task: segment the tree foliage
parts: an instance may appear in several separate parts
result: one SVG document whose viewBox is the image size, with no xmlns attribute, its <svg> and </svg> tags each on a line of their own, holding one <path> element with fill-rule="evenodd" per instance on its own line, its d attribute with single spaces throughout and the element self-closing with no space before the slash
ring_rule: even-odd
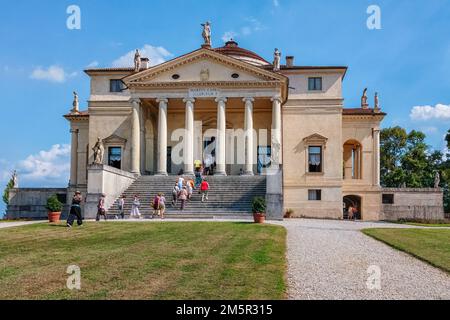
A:
<svg viewBox="0 0 450 320">
<path fill-rule="evenodd" d="M 10 204 L 9 203 L 9 193 L 12 188 L 14 188 L 14 181 L 12 177 L 7 184 L 4 190 L 3 195 L 3 200 L 6 205 Z"/>
<path fill-rule="evenodd" d="M 445 158 L 442 152 L 438 151 L 433 151 L 425 142 L 426 137 L 424 133 L 414 130 L 408 133 L 405 129 L 397 126 L 397 127 L 383 129 L 381 133 L 380 159 L 381 163 L 381 182 L 384 187 L 394 187 L 427 188 L 434 187 L 435 178 L 437 171 L 440 175 L 440 186 L 444 191 L 444 204 L 447 212 L 450 212 L 450 197 L 449 193 L 450 175 L 450 153 Z M 446 137 L 447 144 L 450 150 L 450 129 Z"/>
</svg>

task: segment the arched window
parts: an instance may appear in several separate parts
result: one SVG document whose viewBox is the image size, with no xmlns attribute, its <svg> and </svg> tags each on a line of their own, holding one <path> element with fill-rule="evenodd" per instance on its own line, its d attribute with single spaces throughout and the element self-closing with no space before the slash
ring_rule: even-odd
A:
<svg viewBox="0 0 450 320">
<path fill-rule="evenodd" d="M 354 140 L 349 140 L 344 144 L 343 153 L 344 151 L 343 158 L 343 171 L 345 180 L 354 179 L 362 179 L 362 145 L 358 141 Z"/>
</svg>

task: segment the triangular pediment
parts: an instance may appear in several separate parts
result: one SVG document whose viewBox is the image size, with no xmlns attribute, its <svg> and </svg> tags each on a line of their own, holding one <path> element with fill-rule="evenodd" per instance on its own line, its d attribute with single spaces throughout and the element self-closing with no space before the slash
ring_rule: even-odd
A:
<svg viewBox="0 0 450 320">
<path fill-rule="evenodd" d="M 176 84 L 197 82 L 201 83 L 240 82 L 254 83 L 263 82 L 278 82 L 287 83 L 287 78 L 283 75 L 272 72 L 228 56 L 213 51 L 209 49 L 202 48 L 188 54 L 129 76 L 123 79 L 129 88 L 142 85 L 160 83 L 167 83 Z"/>
<path fill-rule="evenodd" d="M 328 140 L 329 139 L 319 134 L 315 133 L 303 139 L 305 143 L 310 144 L 316 144 L 325 145 L 327 142 Z"/>
<path fill-rule="evenodd" d="M 114 134 L 102 140 L 103 144 L 108 145 L 116 144 L 117 145 L 125 145 L 127 141 L 127 139 L 121 137 L 115 134 Z"/>
</svg>

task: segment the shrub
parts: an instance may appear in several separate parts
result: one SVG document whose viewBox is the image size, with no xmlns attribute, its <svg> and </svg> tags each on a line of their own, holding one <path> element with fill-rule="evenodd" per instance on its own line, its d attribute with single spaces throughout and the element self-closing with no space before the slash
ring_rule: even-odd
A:
<svg viewBox="0 0 450 320">
<path fill-rule="evenodd" d="M 53 212 L 61 212 L 63 207 L 63 205 L 58 199 L 56 195 L 53 195 L 47 199 L 47 203 L 46 207 L 48 211 Z"/>
<path fill-rule="evenodd" d="M 266 202 L 264 198 L 260 197 L 256 197 L 253 199 L 252 208 L 252 212 L 255 213 L 265 213 L 266 211 Z"/>
</svg>

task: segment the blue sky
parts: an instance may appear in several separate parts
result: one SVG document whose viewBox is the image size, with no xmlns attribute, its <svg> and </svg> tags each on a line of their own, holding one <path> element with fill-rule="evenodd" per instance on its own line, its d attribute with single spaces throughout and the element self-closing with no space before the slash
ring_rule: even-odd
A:
<svg viewBox="0 0 450 320">
<path fill-rule="evenodd" d="M 225 37 L 232 35 L 241 46 L 254 51 L 271 61 L 274 47 L 278 47 L 284 55 L 295 55 L 297 65 L 347 65 L 349 69 L 344 84 L 345 107 L 358 107 L 363 87 L 368 87 L 371 96 L 378 90 L 383 110 L 389 114 L 383 126 L 400 125 L 409 129 L 423 130 L 428 135 L 428 143 L 436 149 L 444 149 L 443 135 L 450 127 L 450 2 L 446 0 L 349 0 L 345 1 L 313 0 L 193 1 L 91 1 L 28 1 L 18 0 L 3 3 L 0 13 L 0 38 L 2 42 L 0 53 L 0 106 L 2 114 L 0 121 L 0 134 L 3 138 L 0 150 L 0 185 L 4 185 L 12 169 L 19 169 L 20 186 L 66 186 L 68 178 L 69 125 L 62 115 L 71 109 L 72 90 L 79 92 L 82 109 L 86 106 L 89 92 L 89 80 L 82 70 L 89 65 L 105 67 L 120 63 L 129 52 L 136 48 L 144 48 L 154 61 L 161 61 L 197 49 L 202 43 L 200 23 L 210 19 L 213 26 L 213 46 L 221 46 Z M 81 8 L 81 30 L 70 30 L 66 27 L 67 7 L 74 4 Z M 366 25 L 368 6 L 374 4 L 381 8 L 381 30 L 369 30 Z"/>
</svg>

